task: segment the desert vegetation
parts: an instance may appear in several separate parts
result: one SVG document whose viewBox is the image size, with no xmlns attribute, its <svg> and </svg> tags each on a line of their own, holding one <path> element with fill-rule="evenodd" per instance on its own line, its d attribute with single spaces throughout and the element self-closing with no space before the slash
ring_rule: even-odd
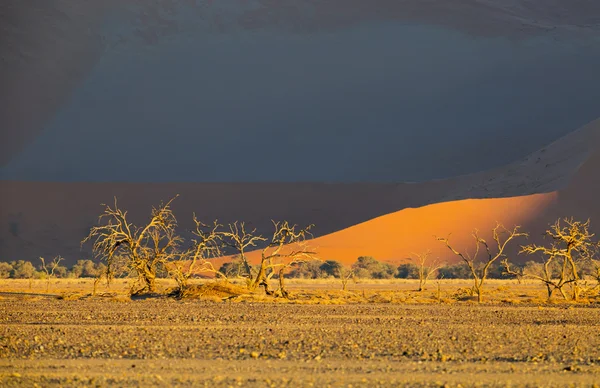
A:
<svg viewBox="0 0 600 388">
<path fill-rule="evenodd" d="M 473 250 L 464 252 L 454 248 L 451 237 L 432 239 L 432 244 L 443 244 L 460 262 L 446 264 L 429 251 L 415 253 L 395 264 L 360 255 L 351 266 L 322 257 L 311 244 L 312 224 L 302 228 L 287 221 L 273 221 L 271 234 L 265 235 L 239 221 L 223 225 L 215 220 L 207 224 L 192 215 L 194 229 L 181 232 L 171 206 L 175 198 L 152 209 L 146 223 L 135 224 L 117 202 L 107 207 L 82 243 L 92 248 L 93 256 L 65 267 L 62 257 L 0 263 L 0 382 L 1 386 L 152 386 L 308 386 L 328 384 L 335 386 L 458 386 L 475 376 L 483 386 L 514 378 L 517 385 L 544 386 L 549 380 L 557 385 L 593 386 L 599 373 L 600 269 L 598 242 L 590 231 L 590 221 L 560 220 L 547 228 L 545 244 L 530 243 L 524 230 L 496 225 L 489 242 L 473 231 Z M 518 261 L 507 252 L 520 252 Z"/>
<path fill-rule="evenodd" d="M 60 255 L 50 261 L 40 257 L 38 265 L 22 260 L 0 264 L 0 278 L 28 279 L 30 289 L 35 279 L 43 279 L 49 293 L 52 279 L 75 278 L 94 278 L 93 295 L 103 279 L 108 287 L 116 279 L 128 279 L 130 296 L 164 293 L 181 298 L 206 294 L 207 281 L 191 281 L 206 278 L 236 288 L 238 294 L 252 294 L 262 288 L 266 296 L 288 299 L 290 295 L 285 279 L 320 279 L 338 283 L 342 292 L 348 292 L 348 284 L 387 279 L 416 279 L 415 291 L 424 292 L 429 280 L 435 280 L 439 291 L 439 282 L 460 279 L 471 280 L 471 286 L 465 288 L 467 294 L 482 302 L 488 279 L 515 279 L 520 284 L 526 279 L 537 281 L 546 288 L 548 301 L 557 292 L 566 300 L 578 302 L 583 294 L 587 301 L 599 299 L 600 285 L 599 243 L 590 231 L 590 222 L 571 219 L 557 220 L 545 233 L 548 245 L 527 244 L 528 234 L 518 226 L 508 229 L 499 223 L 492 231 L 492 242 L 486 241 L 477 229 L 472 232 L 473 250 L 462 252 L 454 248 L 450 237 L 435 237 L 461 260 L 456 264 L 443 263 L 429 251 L 414 254 L 399 265 L 381 261 L 371 256 L 361 256 L 350 266 L 319 256 L 318 250 L 310 246 L 312 224 L 302 228 L 287 221 L 273 221 L 272 235 L 263 235 L 239 220 L 223 226 L 216 220 L 206 224 L 193 215 L 195 229 L 185 232 L 192 237 L 186 240 L 178 229 L 178 222 L 171 208 L 176 197 L 152 209 L 148 222 L 135 226 L 129 219 L 127 211 L 119 208 L 116 197 L 113 205 L 104 205 L 104 211 L 81 243 L 92 247 L 93 259 L 78 260 L 70 269 L 63 265 Z M 519 248 L 521 256 L 532 255 L 538 258 L 519 265 L 523 261 L 509 260 L 506 253 L 509 248 Z M 169 289 L 157 291 L 157 279 L 172 279 L 176 284 Z M 253 261 L 248 257 L 251 252 L 255 254 Z"/>
<path fill-rule="evenodd" d="M 481 238 L 478 231 L 475 229 L 472 235 L 475 243 L 474 253 L 470 254 L 467 252 L 463 253 L 456 250 L 450 243 L 448 238 L 437 238 L 441 241 L 449 248 L 452 253 L 460 257 L 469 269 L 473 282 L 473 286 L 472 290 L 477 294 L 478 301 L 482 302 L 483 288 L 484 283 L 487 278 L 490 267 L 500 259 L 505 257 L 505 251 L 508 244 L 513 240 L 520 237 L 527 237 L 527 233 L 521 233 L 518 226 L 510 231 L 499 224 L 493 229 L 493 235 L 494 245 L 492 248 L 485 239 Z M 478 256 L 483 251 L 484 258 L 481 261 Z"/>
</svg>

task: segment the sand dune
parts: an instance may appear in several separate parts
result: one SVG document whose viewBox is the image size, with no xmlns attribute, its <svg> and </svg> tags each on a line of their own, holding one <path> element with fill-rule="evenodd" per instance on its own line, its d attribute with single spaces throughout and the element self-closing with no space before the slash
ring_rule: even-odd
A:
<svg viewBox="0 0 600 388">
<path fill-rule="evenodd" d="M 313 243 L 322 258 L 351 263 L 360 255 L 370 255 L 382 260 L 395 262 L 403 261 L 414 253 L 419 253 L 431 249 L 434 255 L 451 262 L 456 260 L 444 245 L 434 240 L 433 235 L 444 237 L 450 235 L 453 242 L 461 248 L 472 248 L 471 231 L 477 227 L 484 238 L 491 239 L 491 230 L 497 221 L 509 228 L 519 224 L 532 235 L 529 240 L 539 242 L 541 233 L 545 230 L 546 226 L 558 218 L 571 217 L 596 220 L 592 225 L 594 230 L 600 230 L 600 172 L 600 119 L 579 130 L 589 145 L 594 145 L 595 150 L 571 178 L 567 186 L 548 193 L 506 198 L 472 199 L 434 204 L 415 209 L 407 209 L 383 216 L 317 239 Z M 574 135 L 558 142 L 553 146 L 561 148 L 562 158 L 557 159 L 554 163 L 562 163 L 583 149 L 577 149 L 577 144 L 582 145 Z M 545 164 L 546 168 L 557 168 L 556 164 Z M 528 159 L 537 160 L 537 154 Z"/>
<path fill-rule="evenodd" d="M 205 221 L 217 218 L 223 222 L 246 220 L 265 233 L 270 232 L 270 219 L 286 219 L 301 225 L 316 223 L 316 236 L 325 236 L 315 241 L 323 256 L 348 262 L 363 254 L 371 255 L 387 260 L 403 259 L 412 252 L 436 247 L 432 235 L 452 233 L 461 242 L 474 226 L 487 231 L 497 220 L 507 225 L 520 224 L 538 236 L 547 223 L 558 216 L 589 217 L 600 220 L 600 207 L 597 201 L 599 186 L 597 169 L 600 164 L 600 119 L 588 125 L 522 160 L 500 169 L 444 180 L 415 184 L 236 183 L 227 184 L 183 183 L 145 184 L 103 183 L 0 182 L 0 226 L 0 260 L 30 259 L 61 254 L 71 262 L 87 254 L 80 251 L 79 242 L 102 210 L 100 204 L 110 202 L 116 195 L 122 207 L 129 210 L 133 220 L 139 223 L 146 218 L 152 206 L 177 194 L 181 196 L 173 204 L 183 229 L 190 228 L 192 211 Z"/>
<path fill-rule="evenodd" d="M 436 241 L 434 237 L 450 237 L 452 242 L 463 249 L 472 247 L 471 233 L 474 228 L 478 229 L 485 238 L 489 238 L 491 229 L 497 220 L 508 227 L 525 224 L 542 214 L 556 202 L 557 193 L 549 193 L 513 198 L 466 200 L 429 205 L 421 208 L 404 210 L 377 218 L 335 233 L 317 239 L 312 243 L 321 258 L 335 260 L 348 264 L 353 263 L 358 256 L 372 256 L 380 260 L 395 263 L 405 261 L 416 253 L 421 253 L 431 249 L 434 256 L 442 258 L 446 261 L 455 261 L 444 245 Z"/>
<path fill-rule="evenodd" d="M 0 144 L 0 166 L 6 165 L 52 123 L 58 112 L 65 108 L 99 62 L 117 48 L 126 45 L 125 52 L 134 53 L 161 42 L 201 38 L 208 35 L 244 32 L 268 31 L 317 34 L 368 24 L 402 23 L 435 26 L 478 37 L 500 37 L 515 41 L 531 37 L 549 37 L 552 41 L 567 36 L 579 43 L 579 37 L 596 37 L 599 30 L 600 5 L 596 2 L 581 0 L 523 0 L 451 1 L 330 0 L 326 1 L 294 0 L 279 1 L 263 0 L 250 2 L 242 0 L 223 2 L 204 0 L 190 1 L 168 0 L 33 0 L 29 1 L 7 0 L 0 5 L 0 114 L 1 121 Z M 570 82 L 573 77 L 566 75 L 564 84 Z M 206 84 L 198 83 L 198 90 Z M 113 22 L 118 26 L 110 30 Z"/>
</svg>

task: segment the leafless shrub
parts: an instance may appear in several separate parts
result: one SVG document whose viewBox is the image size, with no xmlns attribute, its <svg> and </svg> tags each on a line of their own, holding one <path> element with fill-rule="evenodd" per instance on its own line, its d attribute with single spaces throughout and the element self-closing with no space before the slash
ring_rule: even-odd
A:
<svg viewBox="0 0 600 388">
<path fill-rule="evenodd" d="M 342 289 L 343 291 L 347 291 L 347 285 L 349 280 L 354 278 L 354 271 L 342 265 L 340 265 L 335 269 L 336 275 L 340 278 L 342 285 Z"/>
<path fill-rule="evenodd" d="M 520 227 L 516 226 L 510 231 L 500 224 L 497 224 L 493 231 L 494 249 L 492 250 L 486 240 L 479 236 L 478 230 L 474 230 L 472 236 L 475 241 L 475 250 L 474 254 L 469 254 L 468 252 L 462 253 L 453 248 L 450 243 L 448 238 L 438 238 L 438 240 L 444 243 L 455 255 L 459 256 L 469 269 L 474 283 L 473 290 L 477 296 L 478 302 L 482 302 L 483 285 L 487 277 L 490 266 L 499 259 L 504 258 L 507 245 L 516 238 L 521 237 L 528 237 L 526 233 L 519 232 Z M 483 249 L 484 259 L 480 261 L 479 255 Z"/>
<path fill-rule="evenodd" d="M 287 221 L 279 222 L 273 221 L 274 231 L 268 243 L 261 251 L 261 259 L 256 276 L 249 286 L 251 290 L 255 289 L 259 286 L 263 286 L 267 295 L 274 295 L 274 292 L 269 289 L 269 281 L 275 273 L 278 275 L 279 283 L 279 294 L 287 299 L 288 293 L 285 287 L 284 280 L 285 273 L 292 265 L 316 259 L 315 252 L 311 251 L 307 243 L 306 239 L 313 236 L 309 233 L 313 226 L 311 225 L 300 230 L 297 225 L 292 225 Z"/>
<path fill-rule="evenodd" d="M 543 270 L 541 274 L 537 274 L 524 270 L 519 271 L 510 268 L 508 261 L 503 262 L 508 273 L 515 275 L 536 279 L 544 283 L 547 287 L 548 299 L 552 297 L 554 290 L 558 290 L 565 300 L 569 299 L 564 289 L 566 285 L 571 285 L 572 290 L 571 299 L 578 301 L 581 290 L 579 268 L 582 264 L 593 259 L 597 244 L 591 240 L 595 235 L 589 232 L 590 219 L 585 222 L 576 221 L 572 218 L 564 218 L 565 225 L 561 224 L 561 219 L 557 220 L 544 234 L 551 240 L 549 246 L 541 246 L 533 244 L 522 247 L 522 253 L 531 254 L 541 254 L 543 261 Z"/>
<path fill-rule="evenodd" d="M 186 251 L 178 255 L 174 255 L 172 260 L 166 264 L 167 269 L 171 277 L 175 279 L 178 285 L 179 292 L 183 292 L 188 287 L 190 278 L 194 275 L 200 272 L 209 272 L 215 274 L 215 276 L 227 279 L 226 275 L 216 269 L 211 261 L 211 259 L 221 256 L 222 238 L 223 240 L 222 232 L 218 230 L 222 226 L 216 221 L 210 226 L 198 221 L 194 213 L 193 219 L 195 224 L 195 229 L 193 232 L 192 247 Z"/>
<path fill-rule="evenodd" d="M 242 265 L 244 271 L 242 276 L 246 278 L 247 284 L 249 288 L 255 288 L 253 283 L 257 273 L 253 269 L 246 256 L 247 250 L 256 249 L 268 239 L 258 234 L 256 229 L 247 229 L 245 222 L 239 222 L 237 221 L 228 225 L 229 230 L 222 232 L 222 240 L 224 246 L 235 250 Z"/>
<path fill-rule="evenodd" d="M 46 281 L 46 292 L 50 291 L 49 290 L 50 281 L 53 277 L 54 279 L 56 269 L 58 268 L 60 263 L 63 259 L 61 256 L 57 256 L 47 265 L 44 258 L 42 257 L 38 258 L 42 261 L 41 268 L 44 273 L 45 273 Z"/>
<path fill-rule="evenodd" d="M 127 211 L 119 210 L 116 197 L 114 207 L 106 206 L 104 212 L 99 218 L 99 226 L 92 227 L 87 237 L 83 240 L 82 245 L 92 240 L 94 256 L 107 262 L 107 279 L 111 278 L 117 264 L 116 258 L 124 258 L 127 269 L 137 275 L 137 280 L 132 287 L 131 293 L 155 292 L 156 288 L 155 282 L 158 265 L 164 266 L 179 255 L 179 247 L 183 240 L 176 232 L 177 221 L 171 209 L 171 204 L 174 199 L 153 209 L 148 223 L 141 227 L 136 226 L 127 220 Z"/>
<path fill-rule="evenodd" d="M 414 252 L 413 254 L 417 263 L 418 268 L 419 286 L 418 291 L 423 291 L 429 278 L 435 274 L 443 265 L 436 259 L 431 259 L 432 252 L 429 250 L 425 252 L 420 254 Z"/>
<path fill-rule="evenodd" d="M 312 225 L 300 230 L 296 225 L 290 225 L 288 221 L 279 222 L 273 221 L 274 230 L 272 236 L 268 239 L 256 233 L 256 229 L 248 230 L 243 222 L 230 224 L 228 231 L 223 232 L 224 245 L 235 250 L 244 267 L 248 290 L 253 291 L 260 286 L 264 287 L 266 295 L 274 295 L 275 291 L 269 289 L 269 280 L 277 273 L 279 280 L 279 292 L 283 297 L 287 297 L 288 293 L 285 288 L 284 279 L 285 273 L 292 265 L 315 259 L 314 252 L 309 251 L 306 241 L 307 237 L 311 237 L 310 231 Z M 256 269 L 251 266 L 246 256 L 247 250 L 266 244 L 261 251 L 261 260 Z"/>
</svg>

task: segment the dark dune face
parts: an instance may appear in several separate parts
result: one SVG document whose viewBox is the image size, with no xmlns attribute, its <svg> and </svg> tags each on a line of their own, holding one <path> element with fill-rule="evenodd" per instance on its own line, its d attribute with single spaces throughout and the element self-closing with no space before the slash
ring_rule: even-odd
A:
<svg viewBox="0 0 600 388">
<path fill-rule="evenodd" d="M 361 255 L 374 255 L 380 259 L 393 260 L 404 259 L 412 253 L 433 249 L 442 256 L 448 254 L 448 250 L 434 241 L 431 236 L 452 234 L 461 247 L 472 247 L 470 237 L 473 228 L 479 228 L 486 239 L 497 221 L 509 226 L 520 224 L 534 236 L 541 237 L 548 224 L 559 217 L 570 217 L 600 219 L 597 171 L 600 164 L 600 119 L 515 163 L 491 171 L 448 179 L 415 184 L 347 183 L 207 183 L 197 182 L 175 183 L 27 182 L 0 181 L 0 260 L 31 259 L 61 255 L 70 262 L 89 254 L 89 245 L 82 252 L 79 242 L 96 222 L 103 207 L 99 203 L 111 203 L 115 195 L 134 224 L 146 223 L 150 208 L 180 193 L 172 206 L 179 219 L 179 231 L 186 237 L 191 237 L 187 232 L 193 227 L 192 212 L 206 223 L 216 219 L 225 224 L 238 220 L 246 221 L 263 234 L 271 233 L 273 220 L 289 220 L 300 225 L 314 224 L 315 245 L 321 257 L 351 262 Z"/>
<path fill-rule="evenodd" d="M 437 2 L 377 0 L 281 1 L 77 1 L 10 2 L 2 6 L 7 23 L 1 23 L 2 85 L 2 141 L 1 180 L 260 182 L 264 181 L 373 182 L 422 181 L 492 168 L 517 159 L 599 116 L 600 84 L 600 6 L 588 1 L 543 1 Z"/>
</svg>

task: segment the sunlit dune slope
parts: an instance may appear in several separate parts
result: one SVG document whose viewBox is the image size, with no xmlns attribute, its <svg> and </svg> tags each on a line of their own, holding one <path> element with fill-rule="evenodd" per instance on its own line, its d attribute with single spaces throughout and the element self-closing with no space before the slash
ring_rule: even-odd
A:
<svg viewBox="0 0 600 388">
<path fill-rule="evenodd" d="M 549 224 L 558 218 L 571 217 L 593 220 L 592 230 L 597 230 L 600 222 L 600 120 L 596 120 L 581 129 L 570 138 L 564 139 L 551 146 L 562 148 L 562 156 L 554 163 L 545 164 L 545 168 L 556 168 L 556 163 L 563 162 L 577 153 L 584 153 L 587 159 L 576 171 L 565 186 L 554 192 L 504 198 L 470 199 L 438 203 L 417 208 L 408 208 L 370 220 L 334 233 L 311 240 L 311 246 L 322 260 L 336 260 L 350 265 L 360 256 L 372 256 L 380 260 L 397 263 L 405 261 L 416 253 L 422 253 L 431 249 L 433 256 L 450 263 L 460 261 L 444 244 L 436 240 L 434 236 L 448 237 L 457 250 L 474 252 L 473 230 L 478 229 L 481 237 L 493 243 L 491 231 L 498 222 L 511 229 L 517 225 L 530 234 L 530 238 L 517 240 L 508 251 L 513 260 L 522 261 L 532 258 L 517 255 L 520 245 L 533 241 L 542 242 L 542 234 Z M 259 257 L 258 252 L 253 252 L 252 259 L 256 261 Z M 588 151 L 579 147 L 585 144 L 592 147 Z"/>
<path fill-rule="evenodd" d="M 508 227 L 525 223 L 547 210 L 556 200 L 557 193 L 549 193 L 521 197 L 496 199 L 465 200 L 436 204 L 414 209 L 407 209 L 377 218 L 344 230 L 316 239 L 313 243 L 321 258 L 335 260 L 349 264 L 354 262 L 359 255 L 372 256 L 380 260 L 398 262 L 410 257 L 415 253 L 422 253 L 430 248 L 435 256 L 454 261 L 444 245 L 435 240 L 434 236 L 446 237 L 450 235 L 451 241 L 460 249 L 470 248 L 473 246 L 471 234 L 474 228 L 479 229 L 483 238 L 490 238 L 490 232 L 496 221 Z"/>
<path fill-rule="evenodd" d="M 445 251 L 432 236 L 452 234 L 452 238 L 461 248 L 467 245 L 470 232 L 475 227 L 488 233 L 498 220 L 508 226 L 521 223 L 534 239 L 539 237 L 549 222 L 559 217 L 572 216 L 583 218 L 591 217 L 600 226 L 600 216 L 598 167 L 600 163 L 599 119 L 522 160 L 494 170 L 442 180 L 415 184 L 379 184 L 375 183 L 339 184 L 313 183 L 84 183 L 30 182 L 0 181 L 0 260 L 5 261 L 62 255 L 70 263 L 89 255 L 89 246 L 82 251 L 79 244 L 102 210 L 101 203 L 111 203 L 114 196 L 119 197 L 119 204 L 128 211 L 133 222 L 140 223 L 147 219 L 151 207 L 180 193 L 173 205 L 183 233 L 193 226 L 191 214 L 195 212 L 201 220 L 209 222 L 217 218 L 223 223 L 239 220 L 247 221 L 266 235 L 271 231 L 271 219 L 285 220 L 302 225 L 316 223 L 314 244 L 323 258 L 351 262 L 361 255 L 371 255 L 382 260 L 404 260 L 410 253 L 431 249 L 438 253 Z"/>
</svg>

